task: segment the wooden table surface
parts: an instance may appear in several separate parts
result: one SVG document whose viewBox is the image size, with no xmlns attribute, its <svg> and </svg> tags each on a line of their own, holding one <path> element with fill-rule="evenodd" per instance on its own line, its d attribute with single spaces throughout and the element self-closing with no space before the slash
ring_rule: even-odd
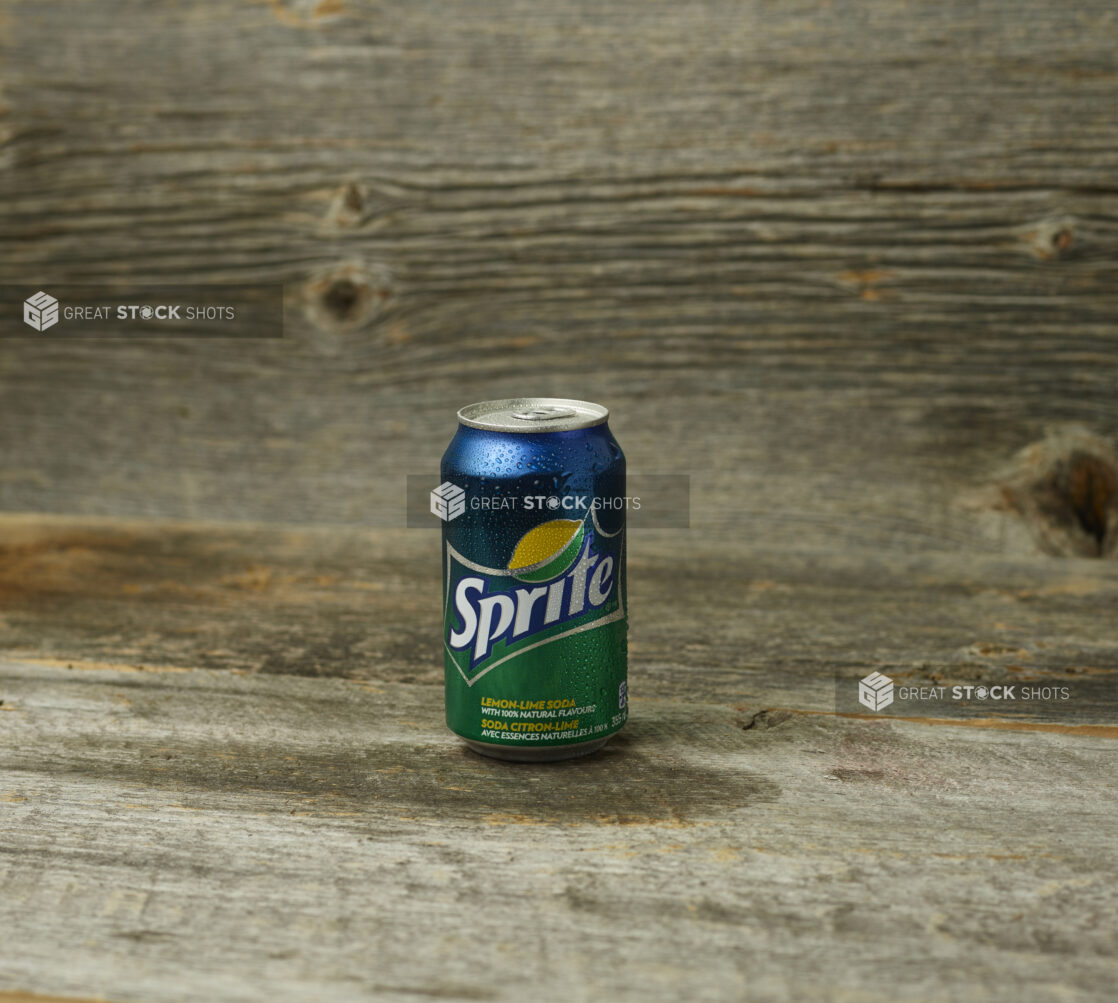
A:
<svg viewBox="0 0 1118 1003">
<path fill-rule="evenodd" d="M 0 0 L 0 708 L 0 1003 L 52 996 L 116 1001 L 583 1000 L 1111 1000 L 1118 977 L 1115 801 L 1118 675 L 1118 25 L 1112 0 L 867 0 L 859 5 L 675 0 L 181 0 Z M 442 725 L 437 532 L 404 528 L 405 478 L 434 472 L 461 404 L 529 392 L 603 401 L 633 473 L 690 476 L 691 529 L 633 531 L 630 563 L 632 723 L 600 755 L 564 766 L 511 766 L 467 755 Z M 273 287 L 286 303 L 283 337 L 69 340 L 18 326 L 20 299 L 74 282 L 111 290 L 153 282 Z M 846 707 L 857 679 L 877 669 L 902 684 L 1068 687 L 1069 700 L 870 714 Z"/>
<path fill-rule="evenodd" d="M 694 532 L 632 534 L 632 722 L 597 757 L 547 766 L 496 763 L 465 751 L 443 725 L 438 642 L 437 532 L 200 526 L 8 516 L 0 520 L 2 618 L 9 643 L 0 663 L 0 977 L 8 987 L 122 1000 L 580 999 L 1020 999 L 1109 998 L 1118 966 L 1114 681 L 1118 568 L 1113 561 L 944 555 L 885 561 L 696 540 Z M 951 721 L 942 709 L 897 717 L 836 713 L 836 691 L 875 668 L 908 685 L 949 682 L 1069 685 L 1071 707 L 988 712 Z"/>
</svg>

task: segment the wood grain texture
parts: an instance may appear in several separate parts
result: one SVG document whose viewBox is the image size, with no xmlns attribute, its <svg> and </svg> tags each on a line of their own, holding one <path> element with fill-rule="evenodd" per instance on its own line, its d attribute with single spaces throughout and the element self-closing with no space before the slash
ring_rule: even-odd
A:
<svg viewBox="0 0 1118 1003">
<path fill-rule="evenodd" d="M 746 729 L 732 708 L 699 700 L 637 699 L 631 725 L 598 756 L 559 766 L 505 765 L 466 753 L 444 729 L 437 689 L 426 686 L 282 677 L 245 678 L 224 672 L 134 673 L 68 670 L 4 661 L 0 738 L 0 984 L 60 994 L 95 993 L 117 1000 L 510 1000 L 519 998 L 985 1000 L 1109 999 L 1116 972 L 1114 740 L 789 714 Z"/>
<path fill-rule="evenodd" d="M 444 729 L 437 638 L 436 532 L 165 524 L 5 515 L 0 521 L 0 866 L 0 986 L 128 1001 L 451 999 L 577 998 L 948 999 L 1107 999 L 1115 975 L 1112 883 L 1116 644 L 1113 616 L 1118 570 L 1113 562 L 968 554 L 876 555 L 765 548 L 711 533 L 633 533 L 631 571 L 633 721 L 598 758 L 527 770 L 468 755 Z M 875 667 L 904 684 L 1069 685 L 1071 703 L 1003 706 L 960 720 L 939 704 L 908 720 L 836 715 L 836 692 Z"/>
<path fill-rule="evenodd" d="M 1118 19 L 1111 3 L 871 1 L 860 4 L 484 0 L 276 0 L 88 3 L 0 2 L 0 285 L 5 304 L 62 282 L 285 283 L 283 340 L 0 341 L 0 509 L 0 533 L 0 991 L 131 1001 L 636 999 L 1109 1000 L 1118 972 L 1113 878 L 1118 565 Z M 692 475 L 692 531 L 633 533 L 631 559 L 633 723 L 597 758 L 556 767 L 512 767 L 467 755 L 442 726 L 436 533 L 404 530 L 404 475 L 434 471 L 461 403 L 528 392 L 603 400 L 633 471 Z M 954 719 L 940 706 L 902 720 L 837 715 L 836 692 L 874 668 L 905 684 L 1062 684 L 1074 691 L 1067 707 L 1034 702 Z"/>
<path fill-rule="evenodd" d="M 696 524 L 742 528 L 780 543 L 1029 554 L 1044 546 L 1014 521 L 964 503 L 1022 449 L 1074 424 L 1113 447 L 1118 436 L 1118 185 L 1118 28 L 1111 5 L 907 3 L 879 0 L 858 7 L 760 3 L 462 3 L 449 21 L 443 5 L 425 2 L 122 3 L 115 7 L 10 1 L 1 26 L 0 267 L 7 283 L 157 279 L 288 283 L 288 336 L 280 342 L 6 343 L 0 358 L 0 506 L 102 515 L 399 525 L 403 474 L 432 470 L 462 402 L 530 391 L 605 400 L 634 470 L 692 472 Z"/>
<path fill-rule="evenodd" d="M 836 709 L 836 678 L 846 685 L 876 669 L 907 685 L 1068 685 L 1074 694 L 1066 704 L 1024 703 L 991 707 L 991 713 L 1019 720 L 1109 725 L 1118 721 L 1118 638 L 1113 613 L 1118 603 L 1118 566 L 1109 561 L 932 554 L 905 557 L 776 549 L 684 531 L 632 533 L 628 557 L 633 691 L 651 697 L 714 700 L 734 707 Z M 357 530 L 138 523 L 0 516 L 0 649 L 15 657 L 57 664 L 98 663 L 135 669 L 188 667 L 440 686 L 441 682 L 439 533 L 430 531 Z M 927 715 L 954 713 L 936 706 Z"/>
</svg>

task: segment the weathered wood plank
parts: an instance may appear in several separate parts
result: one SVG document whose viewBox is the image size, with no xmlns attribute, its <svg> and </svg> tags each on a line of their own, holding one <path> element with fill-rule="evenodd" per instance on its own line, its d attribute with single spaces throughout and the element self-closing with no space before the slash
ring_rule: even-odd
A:
<svg viewBox="0 0 1118 1003">
<path fill-rule="evenodd" d="M 6 340 L 0 356 L 0 507 L 99 516 L 207 518 L 210 524 L 4 516 L 0 528 L 0 988 L 125 1000 L 640 998 L 1109 999 L 1117 972 L 1114 895 L 1115 564 L 1118 547 L 1118 286 L 1118 25 L 1108 4 L 892 4 L 529 2 L 439 3 L 304 2 L 81 5 L 15 0 L 0 12 L 0 283 L 135 280 L 288 283 L 288 335 L 281 342 L 96 344 Z M 559 767 L 512 767 L 467 756 L 441 726 L 435 533 L 402 532 L 403 475 L 434 470 L 459 403 L 529 390 L 605 400 L 634 470 L 693 473 L 693 531 L 632 536 L 634 722 L 600 757 Z M 907 683 L 1069 683 L 1076 698 L 947 723 L 938 707 L 914 721 L 836 717 L 836 690 L 873 668 Z M 218 519 L 375 525 L 373 530 L 234 527 Z"/>
<path fill-rule="evenodd" d="M 11 340 L 0 355 L 0 503 L 4 508 L 111 515 L 398 525 L 403 474 L 433 469 L 459 403 L 526 391 L 587 396 L 610 403 L 633 469 L 692 471 L 698 523 L 749 530 L 784 545 L 853 542 L 876 548 L 1033 552 L 1036 540 L 960 502 L 1053 425 L 1081 424 L 1114 448 L 1118 375 L 1118 126 L 1118 30 L 1108 3 L 984 5 L 876 0 L 859 8 L 727 3 L 476 3 L 458 7 L 453 25 L 433 2 L 123 4 L 110 18 L 94 4 L 11 2 L 1 26 L 0 275 L 14 284 L 149 277 L 187 282 L 287 282 L 289 335 L 280 343 L 82 344 Z"/>
<path fill-rule="evenodd" d="M 1013 718 L 1107 724 L 1118 722 L 1118 604 L 1118 566 L 1110 561 L 1002 558 L 978 555 L 852 555 L 766 547 L 756 540 L 684 532 L 632 533 L 629 590 L 634 693 L 659 698 L 701 699 L 766 708 L 836 709 L 835 680 L 847 685 L 876 668 L 906 685 L 1003 684 L 1069 685 L 1074 693 L 1066 704 L 1033 703 L 994 707 L 992 713 Z M 441 683 L 442 659 L 439 643 L 439 536 L 437 532 L 199 526 L 5 516 L 0 519 L 0 639 L 3 651 L 24 658 L 137 667 L 188 666 L 267 674 L 341 676 L 372 682 Z"/>
<path fill-rule="evenodd" d="M 1118 967 L 1113 887 L 1115 804 L 1112 740 L 793 714 L 744 730 L 731 707 L 694 701 L 639 699 L 631 726 L 598 757 L 559 766 L 515 766 L 481 759 L 460 749 L 445 731 L 436 687 L 207 672 L 74 671 L 6 661 L 0 669 L 0 928 L 0 986 L 126 1000 L 303 1000 L 559 998 L 724 999 L 1109 999 Z"/>
</svg>

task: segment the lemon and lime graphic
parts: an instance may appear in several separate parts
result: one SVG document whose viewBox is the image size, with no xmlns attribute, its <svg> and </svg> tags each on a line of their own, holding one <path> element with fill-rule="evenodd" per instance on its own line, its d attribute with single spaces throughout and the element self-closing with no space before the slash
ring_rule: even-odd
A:
<svg viewBox="0 0 1118 1003">
<path fill-rule="evenodd" d="M 528 531 L 518 542 L 507 567 L 512 576 L 521 581 L 533 583 L 547 581 L 560 575 L 570 567 L 578 556 L 584 539 L 584 526 L 580 520 L 556 519 L 541 524 Z"/>
</svg>

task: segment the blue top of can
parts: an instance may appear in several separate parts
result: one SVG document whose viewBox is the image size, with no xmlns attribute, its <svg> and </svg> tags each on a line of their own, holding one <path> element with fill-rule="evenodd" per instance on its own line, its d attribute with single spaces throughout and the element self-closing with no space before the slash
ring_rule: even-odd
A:
<svg viewBox="0 0 1118 1003">
<path fill-rule="evenodd" d="M 512 398 L 475 403 L 458 410 L 458 418 L 461 424 L 474 428 L 498 432 L 531 433 L 569 431 L 591 427 L 605 423 L 609 414 L 608 409 L 601 405 L 585 401 L 560 398 Z"/>
</svg>

